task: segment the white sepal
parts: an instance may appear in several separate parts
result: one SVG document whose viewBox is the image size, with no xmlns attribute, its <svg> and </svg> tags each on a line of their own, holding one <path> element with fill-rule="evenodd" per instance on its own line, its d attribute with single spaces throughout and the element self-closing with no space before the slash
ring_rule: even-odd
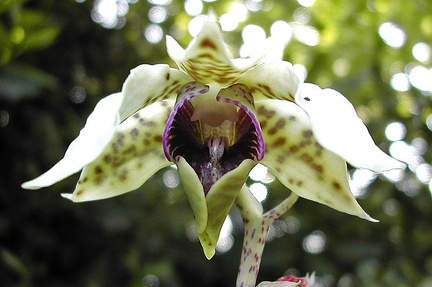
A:
<svg viewBox="0 0 432 287">
<path fill-rule="evenodd" d="M 23 183 L 22 187 L 26 189 L 37 189 L 51 185 L 81 170 L 87 164 L 95 159 L 102 151 L 115 133 L 116 129 L 120 122 L 118 111 L 124 96 L 120 93 L 116 93 L 102 99 L 96 106 L 93 112 L 90 114 L 84 127 L 77 138 L 71 143 L 62 159 L 48 171 L 33 180 Z"/>
<path fill-rule="evenodd" d="M 324 147 L 340 156 L 352 165 L 359 168 L 365 168 L 377 172 L 382 172 L 394 169 L 403 169 L 405 165 L 389 156 L 377 147 L 364 123 L 358 116 L 353 106 L 343 95 L 336 91 L 331 89 L 324 89 L 312 84 L 303 84 L 300 88 L 295 98 L 295 102 L 308 114 L 314 135 L 318 142 Z"/>
</svg>

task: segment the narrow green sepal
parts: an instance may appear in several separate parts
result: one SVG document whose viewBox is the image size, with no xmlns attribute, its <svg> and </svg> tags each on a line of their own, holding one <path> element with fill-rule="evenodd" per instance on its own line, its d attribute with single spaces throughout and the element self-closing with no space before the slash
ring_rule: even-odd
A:
<svg viewBox="0 0 432 287">
<path fill-rule="evenodd" d="M 179 175 L 184 190 L 187 196 L 193 212 L 195 217 L 195 227 L 198 234 L 202 233 L 205 229 L 207 224 L 208 218 L 207 205 L 204 190 L 201 182 L 193 168 L 191 167 L 183 157 L 179 156 L 176 163 L 178 168 Z"/>
<path fill-rule="evenodd" d="M 207 195 L 206 199 L 208 212 L 208 220 L 207 225 L 204 231 L 198 233 L 198 236 L 204 251 L 206 258 L 210 259 L 214 256 L 216 248 L 216 244 L 218 240 L 222 226 L 243 185 L 246 181 L 251 170 L 257 163 L 257 162 L 250 159 L 245 159 L 238 167 L 222 176 L 211 188 Z"/>
</svg>

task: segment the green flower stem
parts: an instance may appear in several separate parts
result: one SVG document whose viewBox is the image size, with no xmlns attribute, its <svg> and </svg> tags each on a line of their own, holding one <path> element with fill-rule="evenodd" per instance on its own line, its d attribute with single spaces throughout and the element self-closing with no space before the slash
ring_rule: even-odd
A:
<svg viewBox="0 0 432 287">
<path fill-rule="evenodd" d="M 255 287 L 257 277 L 267 236 L 269 229 L 273 222 L 286 212 L 298 199 L 298 195 L 293 193 L 278 205 L 264 214 L 263 213 L 261 204 L 255 199 L 246 186 L 243 187 L 236 201 L 236 203 L 240 210 L 244 221 L 244 239 L 240 264 L 236 285 L 236 287 Z"/>
</svg>

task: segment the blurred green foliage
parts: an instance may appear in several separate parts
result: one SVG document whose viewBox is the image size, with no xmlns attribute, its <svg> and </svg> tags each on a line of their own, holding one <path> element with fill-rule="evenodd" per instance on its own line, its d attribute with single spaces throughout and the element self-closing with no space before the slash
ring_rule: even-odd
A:
<svg viewBox="0 0 432 287">
<path fill-rule="evenodd" d="M 122 5 L 116 21 L 109 23 L 97 20 L 95 7 L 101 1 L 5 0 L 0 3 L 0 130 L 1 142 L 0 171 L 0 286 L 234 286 L 242 243 L 242 223 L 237 209 L 232 212 L 234 245 L 231 249 L 209 261 L 205 259 L 198 242 L 186 236 L 194 219 L 181 187 L 167 188 L 162 179 L 165 171 L 160 172 L 138 190 L 119 197 L 97 202 L 74 204 L 61 198 L 60 193 L 73 191 L 77 176 L 40 191 L 27 191 L 20 188 L 21 183 L 42 173 L 60 159 L 67 146 L 78 133 L 97 101 L 107 94 L 120 90 L 129 70 L 141 63 L 174 63 L 167 58 L 163 40 L 152 45 L 145 37 L 145 29 L 150 25 L 149 10 L 156 6 L 164 6 L 169 15 L 159 25 L 166 34 L 173 34 L 185 46 L 191 39 L 187 32 L 190 16 L 184 10 L 185 1 L 110 1 Z M 294 23 L 299 15 L 310 17 L 306 24 L 317 29 L 321 38 L 317 46 L 308 46 L 294 37 L 285 50 L 284 59 L 306 66 L 308 73 L 307 81 L 338 89 L 353 102 L 379 145 L 386 151 L 391 144 L 384 132 L 387 125 L 396 121 L 402 123 L 408 131 L 402 140 L 414 150 L 415 159 L 426 166 L 426 179 L 414 162 L 401 179 L 392 181 L 382 175 L 373 181 L 358 200 L 365 210 L 381 222 L 373 224 L 301 199 L 275 227 L 265 250 L 259 280 L 273 280 L 288 272 L 300 274 L 316 271 L 319 286 L 355 287 L 368 286 L 432 286 L 432 207 L 430 182 L 432 111 L 431 98 L 432 92 L 413 86 L 401 91 L 391 85 L 392 76 L 398 73 L 407 73 L 417 65 L 431 69 L 431 57 L 420 63 L 412 54 L 413 46 L 420 41 L 432 46 L 432 3 L 428 0 L 403 1 L 378 0 L 342 1 L 318 0 L 309 8 L 299 5 L 308 1 L 247 0 L 237 2 L 249 8 L 248 17 L 233 31 L 226 34 L 227 43 L 236 50 L 242 44 L 241 31 L 248 24 L 260 25 L 269 35 L 271 25 L 278 20 Z M 380 25 L 390 21 L 402 28 L 407 40 L 400 48 L 385 43 L 378 33 Z M 268 187 L 270 195 L 264 205 L 272 206 L 286 196 L 287 190 L 275 180 Z M 305 245 L 307 237 L 318 232 L 325 241 L 325 248 L 316 254 L 309 252 Z M 219 16 L 231 10 L 234 1 L 204 2 L 203 14 L 212 8 Z"/>
</svg>

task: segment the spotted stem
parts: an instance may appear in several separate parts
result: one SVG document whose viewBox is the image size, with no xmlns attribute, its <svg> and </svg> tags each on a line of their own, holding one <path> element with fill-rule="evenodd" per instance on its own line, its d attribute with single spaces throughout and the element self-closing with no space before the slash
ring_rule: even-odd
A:
<svg viewBox="0 0 432 287">
<path fill-rule="evenodd" d="M 273 222 L 291 208 L 297 200 L 299 196 L 293 193 L 279 204 L 275 207 L 264 214 L 256 208 L 253 208 L 253 204 L 257 204 L 256 200 L 245 185 L 243 187 L 237 199 L 236 203 L 240 210 L 244 221 L 244 238 L 241 259 L 237 278 L 236 287 L 255 287 L 264 248 L 269 229 Z"/>
</svg>

